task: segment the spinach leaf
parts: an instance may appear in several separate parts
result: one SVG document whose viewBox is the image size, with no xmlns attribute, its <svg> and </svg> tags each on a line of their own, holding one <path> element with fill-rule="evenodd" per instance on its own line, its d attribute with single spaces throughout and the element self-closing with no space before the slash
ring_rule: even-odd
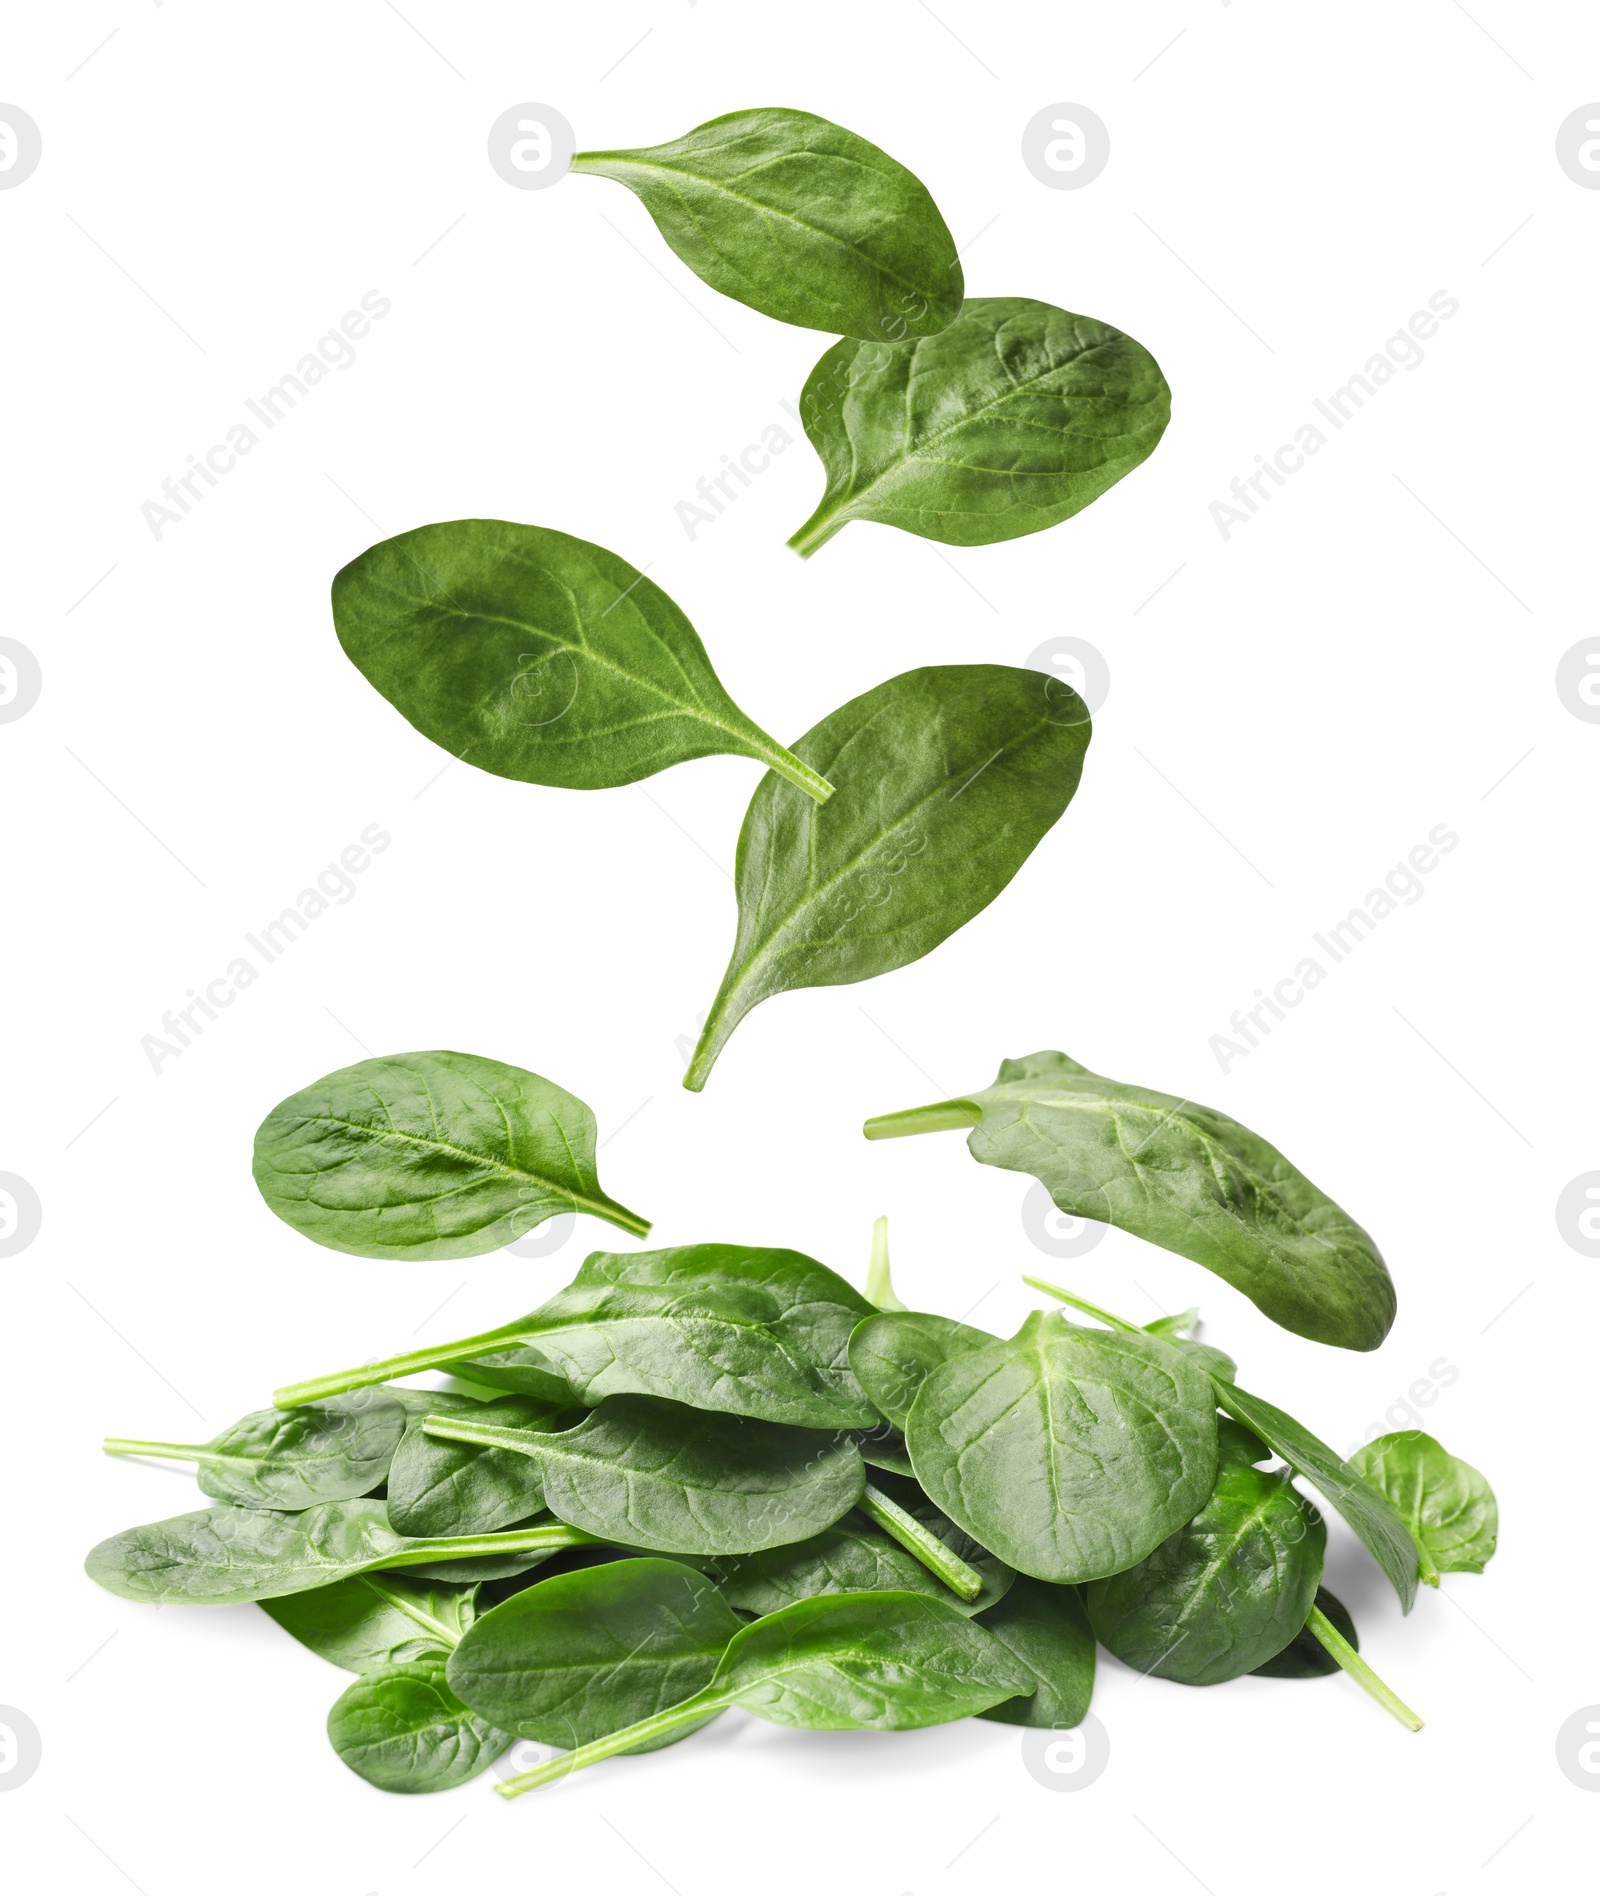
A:
<svg viewBox="0 0 1600 1896">
<path fill-rule="evenodd" d="M 762 1617 L 807 1598 L 847 1592 L 911 1591 L 940 1599 L 971 1616 L 994 1604 L 1016 1577 L 999 1562 L 992 1563 L 1005 1584 L 988 1581 L 977 1598 L 967 1601 L 954 1594 L 918 1559 L 853 1512 L 825 1531 L 806 1540 L 744 1556 L 723 1557 L 715 1562 L 724 1597 L 733 1608 Z"/>
<path fill-rule="evenodd" d="M 872 1308 L 849 1284 L 819 1263 L 793 1251 L 707 1244 L 632 1255 L 595 1253 L 587 1259 L 571 1285 L 528 1316 L 489 1332 L 370 1363 L 280 1389 L 273 1400 L 281 1407 L 455 1362 L 475 1375 L 502 1374 L 512 1346 L 532 1344 L 572 1403 L 590 1406 L 613 1394 L 643 1394 L 802 1427 L 861 1427 L 877 1419 L 848 1364 L 851 1330 Z"/>
<path fill-rule="evenodd" d="M 1080 1725 L 1089 1708 L 1095 1675 L 1095 1641 L 1078 1589 L 1020 1576 L 998 1604 L 983 1614 L 982 1625 L 1011 1650 L 1032 1676 L 1035 1688 L 1027 1695 L 1006 1700 L 978 1714 L 988 1720 L 1043 1729 L 1070 1730 Z"/>
<path fill-rule="evenodd" d="M 907 1477 L 914 1475 L 902 1433 L 885 1422 L 881 1422 L 871 1430 L 854 1431 L 854 1439 L 864 1462 L 871 1466 Z"/>
<path fill-rule="evenodd" d="M 998 1341 L 991 1335 L 954 1320 L 927 1313 L 900 1311 L 866 1318 L 853 1330 L 850 1341 L 850 1364 L 860 1384 L 882 1415 L 903 1433 L 912 1403 L 925 1378 L 953 1355 Z"/>
<path fill-rule="evenodd" d="M 556 1426 L 562 1412 L 544 1403 L 513 1395 L 488 1403 L 441 1403 L 430 1395 L 430 1404 L 413 1415 L 390 1468 L 386 1492 L 389 1523 L 400 1533 L 420 1537 L 490 1532 L 527 1518 L 545 1505 L 536 1471 L 527 1458 L 501 1449 L 447 1441 L 428 1435 L 423 1426 L 426 1414 L 473 1414 L 502 1426 L 533 1431 L 548 1430 Z"/>
<path fill-rule="evenodd" d="M 1252 1675 L 1289 1679 L 1304 1679 L 1334 1675 L 1340 1671 L 1339 1664 L 1309 1628 L 1302 1628 L 1291 1642 L 1271 1659 L 1252 1669 Z M 1357 1631 L 1349 1612 L 1333 1594 L 1318 1586 L 1314 1605 L 1331 1623 L 1354 1651 L 1360 1646 Z"/>
<path fill-rule="evenodd" d="M 908 1730 L 949 1722 L 1034 1689 L 1035 1677 L 1003 1643 L 953 1606 L 918 1593 L 889 1591 L 848 1593 L 807 1598 L 748 1625 L 731 1639 L 710 1684 L 683 1702 L 498 1785 L 499 1794 L 510 1798 L 602 1760 L 662 1739 L 737 1704 L 782 1727 L 817 1730 Z"/>
<path fill-rule="evenodd" d="M 1497 1500 L 1486 1478 L 1475 1468 L 1449 1453 L 1431 1436 L 1416 1430 L 1382 1436 L 1352 1455 L 1349 1466 L 1388 1500 L 1405 1522 L 1419 1549 L 1422 1580 L 1437 1587 L 1441 1572 L 1459 1571 L 1481 1573 L 1495 1551 L 1498 1526 Z"/>
<path fill-rule="evenodd" d="M 1072 690 L 1042 673 L 991 665 L 923 667 L 889 680 L 830 714 L 796 743 L 797 754 L 830 777 L 836 794 L 824 808 L 802 797 L 770 772 L 756 789 L 741 831 L 736 861 L 739 920 L 734 950 L 683 1083 L 698 1092 L 737 1023 L 762 1000 L 790 989 L 859 982 L 920 959 L 987 906 L 1007 884 L 1072 800 L 1091 733 L 1088 713 Z"/>
<path fill-rule="evenodd" d="M 517 1735 L 571 1750 L 686 1700 L 710 1682 L 725 1649 L 742 1625 L 713 1583 L 683 1564 L 661 1559 L 633 1559 L 542 1580 L 481 1617 L 449 1661 L 448 1680 L 456 1694 L 483 1716 Z M 671 1743 L 696 1727 L 687 1725 L 656 1742 Z"/>
<path fill-rule="evenodd" d="M 1271 1474 L 1251 1465 L 1261 1457 L 1261 1443 L 1247 1431 L 1227 1421 L 1221 1427 L 1218 1476 L 1213 1494 L 1196 1516 L 1131 1569 L 1095 1581 L 1087 1590 L 1087 1611 L 1098 1641 L 1137 1672 L 1198 1686 L 1216 1684 L 1250 1672 L 1282 1651 L 1304 1628 L 1321 1578 L 1326 1534 L 1320 1515 L 1295 1492 L 1288 1469 Z"/>
<path fill-rule="evenodd" d="M 383 1484 L 406 1422 L 405 1409 L 385 1391 L 369 1389 L 303 1407 L 287 1414 L 275 1408 L 251 1413 L 204 1445 L 190 1445 L 112 1437 L 103 1443 L 105 1453 L 191 1461 L 197 1463 L 197 1483 L 206 1496 L 242 1507 L 290 1511 L 305 1509 L 319 1502 L 358 1498 Z"/>
<path fill-rule="evenodd" d="M 367 679 L 423 735 L 478 768 L 520 781 L 587 790 L 630 784 L 680 762 L 717 753 L 751 757 L 781 773 L 811 796 L 826 800 L 830 787 L 746 717 L 721 686 L 694 627 L 668 595 L 626 561 L 597 545 L 553 530 L 494 520 L 461 520 L 427 525 L 376 544 L 343 569 L 333 583 L 333 615 L 342 649 Z"/>
<path fill-rule="evenodd" d="M 787 1427 L 642 1396 L 609 1397 L 578 1427 L 553 1436 L 506 1429 L 459 1415 L 427 1418 L 429 1434 L 512 1449 L 534 1461 L 548 1504 L 558 1518 L 608 1541 L 659 1552 L 693 1554 L 746 1553 L 804 1538 L 832 1524 L 862 1497 L 865 1475 L 860 1458 L 849 1436 Z"/>
<path fill-rule="evenodd" d="M 1342 1515 L 1387 1575 L 1407 1613 L 1412 1609 L 1419 1577 L 1419 1548 L 1408 1527 L 1389 1501 L 1348 1463 L 1293 1418 L 1221 1376 L 1211 1378 L 1219 1404 L 1231 1417 L 1249 1427 L 1316 1490 Z"/>
<path fill-rule="evenodd" d="M 393 1532 L 381 1501 L 326 1502 L 296 1514 L 219 1507 L 129 1529 L 99 1543 L 86 1558 L 86 1572 L 103 1588 L 122 1597 L 157 1604 L 232 1605 L 322 1587 L 367 1571 L 513 1554 L 545 1555 L 594 1537 L 554 1520 L 498 1534 L 414 1539 Z"/>
<path fill-rule="evenodd" d="M 399 1793 L 424 1793 L 448 1790 L 473 1778 L 513 1744 L 513 1734 L 495 1728 L 462 1703 L 448 1686 L 445 1654 L 431 1653 L 409 1662 L 392 1665 L 362 1676 L 343 1693 L 328 1714 L 328 1734 L 336 1754 L 354 1772 L 379 1789 Z"/>
<path fill-rule="evenodd" d="M 577 153 L 571 169 L 621 182 L 640 198 L 671 249 L 709 286 L 779 321 L 839 334 L 886 340 L 933 333 L 951 322 L 962 305 L 963 277 L 954 242 L 928 191 L 911 173 L 875 145 L 826 119 L 792 109 L 766 108 L 728 113 L 658 147 Z"/>
<path fill-rule="evenodd" d="M 259 1601 L 262 1610 L 301 1644 L 332 1663 L 352 1672 L 367 1673 L 438 1651 L 449 1651 L 474 1623 L 479 1586 L 436 1582 L 419 1586 L 388 1572 L 358 1574 L 312 1590 Z"/>
<path fill-rule="evenodd" d="M 595 1117 L 582 1101 L 534 1073 L 494 1060 L 445 1050 L 369 1059 L 330 1074 L 275 1106 L 256 1133 L 253 1176 L 270 1209 L 298 1232 L 336 1251 L 360 1256 L 425 1260 L 477 1256 L 499 1249 L 550 1217 L 566 1211 L 586 1212 L 643 1237 L 650 1225 L 602 1193 L 595 1170 Z"/>
<path fill-rule="evenodd" d="M 801 392 L 801 418 L 826 472 L 825 496 L 787 544 L 806 557 L 852 520 L 872 520 L 954 546 L 987 545 L 1055 526 L 1086 507 L 1154 452 L 1170 417 L 1170 391 L 1157 363 L 1139 343 L 1105 323 L 1028 298 L 972 298 L 940 334 L 899 342 L 841 340 L 820 357 Z"/>
<path fill-rule="evenodd" d="M 1058 1582 L 1091 1580 L 1120 1571 L 1144 1557 L 1200 1509 L 1215 1482 L 1217 1449 L 1215 1401 L 1205 1375 L 1170 1345 L 1144 1335 L 1102 1334 L 1070 1325 L 1056 1313 L 1034 1312 L 1014 1338 L 959 1353 L 929 1375 L 912 1405 L 905 1436 L 919 1483 L 937 1505 L 972 1536 L 1022 1573 Z"/>
<path fill-rule="evenodd" d="M 1003 1061 L 995 1085 L 964 1098 L 868 1120 L 863 1131 L 870 1140 L 957 1128 L 969 1130 L 968 1149 L 981 1162 L 1039 1177 L 1062 1212 L 1113 1224 L 1205 1266 L 1240 1290 L 1277 1324 L 1314 1340 L 1360 1351 L 1378 1347 L 1394 1319 L 1393 1285 L 1378 1250 L 1366 1232 L 1268 1143 L 1226 1115 L 1183 1099 L 1104 1079 L 1058 1052 Z"/>
</svg>

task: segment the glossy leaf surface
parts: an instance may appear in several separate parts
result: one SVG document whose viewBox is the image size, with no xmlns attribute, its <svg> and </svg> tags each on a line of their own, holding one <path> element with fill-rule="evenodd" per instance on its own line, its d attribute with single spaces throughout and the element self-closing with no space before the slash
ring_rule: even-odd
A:
<svg viewBox="0 0 1600 1896">
<path fill-rule="evenodd" d="M 1276 1656 L 1253 1669 L 1253 1675 L 1289 1679 L 1305 1679 L 1335 1675 L 1342 1669 L 1327 1648 L 1308 1628 L 1303 1628 Z M 1359 1651 L 1359 1636 L 1349 1612 L 1338 1599 L 1324 1588 L 1318 1587 L 1314 1604 L 1353 1649 Z"/>
<path fill-rule="evenodd" d="M 342 1694 L 328 1714 L 328 1734 L 335 1752 L 351 1770 L 381 1790 L 407 1794 L 443 1791 L 469 1781 L 504 1752 L 513 1741 L 513 1735 L 493 1727 L 459 1700 L 447 1683 L 445 1655 L 435 1653 L 363 1675 Z"/>
<path fill-rule="evenodd" d="M 538 1431 L 556 1427 L 563 1413 L 552 1406 L 513 1394 L 489 1403 L 438 1403 L 429 1394 L 428 1405 L 412 1416 L 390 1468 L 386 1494 L 389 1522 L 400 1533 L 418 1537 L 492 1532 L 535 1514 L 545 1505 L 537 1473 L 527 1458 L 506 1450 L 447 1441 L 427 1435 L 423 1425 L 427 1413 L 471 1413 L 502 1426 Z"/>
<path fill-rule="evenodd" d="M 860 1322 L 850 1338 L 850 1362 L 859 1382 L 881 1414 L 903 1433 L 913 1400 L 927 1375 L 956 1353 L 998 1341 L 993 1335 L 938 1315 L 907 1311 L 875 1315 Z"/>
<path fill-rule="evenodd" d="M 1095 1639 L 1078 1589 L 1020 1576 L 998 1604 L 984 1614 L 981 1624 L 1012 1651 L 1033 1677 L 1035 1687 L 1027 1696 L 1008 1699 L 978 1715 L 993 1721 L 1044 1729 L 1070 1730 L 1080 1725 L 1089 1708 L 1095 1676 Z"/>
<path fill-rule="evenodd" d="M 427 1653 L 452 1650 L 476 1618 L 477 1585 L 419 1581 L 379 1572 L 359 1574 L 313 1590 L 260 1601 L 261 1608 L 298 1642 L 330 1662 L 352 1672 L 367 1673 L 395 1663 L 405 1663 Z"/>
<path fill-rule="evenodd" d="M 1408 1527 L 1423 1555 L 1423 1577 L 1436 1585 L 1440 1573 L 1456 1571 L 1481 1573 L 1496 1550 L 1498 1511 L 1495 1495 L 1486 1478 L 1476 1469 L 1448 1452 L 1432 1436 L 1416 1430 L 1383 1435 L 1351 1456 L 1350 1466 L 1389 1501 Z"/>
</svg>

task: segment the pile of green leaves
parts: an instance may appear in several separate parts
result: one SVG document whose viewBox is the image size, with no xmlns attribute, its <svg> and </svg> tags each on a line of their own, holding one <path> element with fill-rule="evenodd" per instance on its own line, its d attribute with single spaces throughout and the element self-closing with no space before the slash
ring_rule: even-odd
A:
<svg viewBox="0 0 1600 1896">
<path fill-rule="evenodd" d="M 212 1507 L 116 1534 L 89 1553 L 87 1572 L 113 1594 L 157 1605 L 259 1604 L 302 1645 L 356 1676 L 329 1713 L 328 1736 L 344 1764 L 382 1790 L 447 1790 L 491 1765 L 520 1737 L 559 1754 L 497 1787 L 509 1797 L 608 1757 L 676 1742 L 735 1705 L 791 1728 L 900 1730 L 967 1717 L 1070 1730 L 1088 1711 L 1098 1643 L 1139 1671 L 1197 1686 L 1250 1674 L 1302 1678 L 1343 1669 L 1412 1729 L 1420 1722 L 1359 1657 L 1350 1616 L 1321 1586 L 1325 1529 L 1298 1476 L 1347 1519 L 1410 1608 L 1418 1581 L 1481 1568 L 1495 1548 L 1495 1500 L 1484 1479 L 1425 1435 L 1388 1435 L 1348 1464 L 1293 1418 L 1239 1387 L 1231 1360 L 1194 1336 L 1195 1312 L 1138 1327 L 1045 1285 L 1093 1323 L 1040 1309 L 1009 1340 L 900 1304 L 880 1231 L 868 1296 L 801 1253 L 718 1244 L 588 1257 L 572 1282 L 535 1310 L 496 1329 L 298 1383 L 206 1445 L 111 1439 L 108 1452 L 192 1459 Z M 469 1386 L 421 1390 L 396 1379 L 447 1367 Z"/>
</svg>

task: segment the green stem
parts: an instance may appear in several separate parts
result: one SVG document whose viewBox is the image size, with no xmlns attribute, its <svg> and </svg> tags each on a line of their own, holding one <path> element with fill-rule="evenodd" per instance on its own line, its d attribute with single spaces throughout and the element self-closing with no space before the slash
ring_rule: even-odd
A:
<svg viewBox="0 0 1600 1896">
<path fill-rule="evenodd" d="M 847 524 L 849 516 L 839 517 L 825 498 L 806 521 L 785 543 L 803 558 L 808 558 Z"/>
<path fill-rule="evenodd" d="M 834 787 L 818 773 L 812 770 L 790 751 L 773 743 L 763 758 L 771 768 L 820 804 L 825 803 L 834 793 Z"/>
<path fill-rule="evenodd" d="M 982 1110 L 971 1100 L 955 1099 L 927 1106 L 874 1117 L 866 1121 L 863 1127 L 864 1136 L 871 1141 L 949 1130 L 970 1130 L 981 1123 Z"/>
<path fill-rule="evenodd" d="M 857 1506 L 882 1531 L 910 1553 L 963 1600 L 970 1602 L 979 1597 L 984 1585 L 983 1576 L 957 1555 L 934 1533 L 890 1498 L 868 1484 Z"/>
<path fill-rule="evenodd" d="M 212 1458 L 206 1445 L 190 1445 L 114 1437 L 103 1440 L 103 1452 L 112 1455 L 137 1455 L 151 1458 L 196 1461 Z"/>
<path fill-rule="evenodd" d="M 744 1005 L 734 1011 L 732 1004 L 738 989 L 730 974 L 712 1005 L 682 1082 L 685 1089 L 695 1092 L 702 1090 L 721 1051 L 748 1010 Z"/>
<path fill-rule="evenodd" d="M 429 1437 L 453 1440 L 480 1446 L 506 1449 L 531 1456 L 538 1453 L 537 1444 L 529 1439 L 528 1431 L 477 1421 L 461 1415 L 429 1415 L 423 1418 L 422 1429 Z"/>
<path fill-rule="evenodd" d="M 908 1308 L 896 1295 L 892 1283 L 888 1242 L 888 1217 L 879 1217 L 874 1224 L 865 1295 L 868 1301 L 881 1311 L 892 1312 L 904 1312 Z"/>
<path fill-rule="evenodd" d="M 720 1713 L 736 1702 L 734 1696 L 708 1687 L 685 1701 L 625 1728 L 563 1754 L 536 1769 L 505 1780 L 495 1788 L 502 1797 L 514 1798 L 588 1766 L 660 1738 L 670 1737 L 676 1731 Z"/>
<path fill-rule="evenodd" d="M 459 1643 L 460 1635 L 457 1631 L 427 1612 L 419 1605 L 415 1594 L 391 1585 L 386 1585 L 380 1575 L 367 1573 L 360 1576 L 362 1583 L 383 1600 L 448 1649 L 453 1649 Z"/>
<path fill-rule="evenodd" d="M 1423 1729 L 1423 1720 L 1415 1713 L 1391 1690 L 1350 1645 L 1321 1611 L 1313 1605 L 1306 1627 L 1319 1641 L 1342 1669 L 1350 1676 L 1409 1731 L 1414 1733 Z"/>
<path fill-rule="evenodd" d="M 528 1335 L 516 1324 L 472 1336 L 404 1353 L 281 1388 L 273 1394 L 274 1407 L 290 1409 L 328 1397 L 440 1367 L 495 1350 L 517 1346 Z"/>
<path fill-rule="evenodd" d="M 576 1546 L 604 1544 L 602 1538 L 556 1520 L 528 1528 L 475 1535 L 421 1538 L 402 1551 L 384 1556 L 381 1563 L 383 1570 L 438 1561 L 523 1552 L 555 1552 Z"/>
<path fill-rule="evenodd" d="M 1023 1281 L 1030 1286 L 1046 1293 L 1096 1319 L 1112 1329 L 1130 1333 L 1140 1333 L 1137 1326 L 1064 1289 L 1038 1277 L 1024 1275 Z"/>
</svg>

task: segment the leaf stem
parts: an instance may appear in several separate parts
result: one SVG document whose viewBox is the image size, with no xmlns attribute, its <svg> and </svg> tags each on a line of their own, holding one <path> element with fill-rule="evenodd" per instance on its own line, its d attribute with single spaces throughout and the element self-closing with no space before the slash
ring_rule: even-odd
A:
<svg viewBox="0 0 1600 1896">
<path fill-rule="evenodd" d="M 411 1547 L 383 1558 L 383 1570 L 446 1560 L 522 1552 L 557 1552 L 575 1546 L 604 1544 L 602 1537 L 554 1520 L 527 1528 L 465 1536 L 431 1537 L 415 1541 Z"/>
<path fill-rule="evenodd" d="M 808 558 L 847 524 L 849 516 L 839 517 L 825 497 L 807 520 L 785 543 L 803 558 Z"/>
<path fill-rule="evenodd" d="M 1024 1275 L 1023 1282 L 1093 1317 L 1112 1329 L 1130 1333 L 1140 1333 L 1137 1326 L 1072 1293 L 1038 1277 Z"/>
<path fill-rule="evenodd" d="M 771 768 L 820 804 L 825 803 L 834 793 L 834 787 L 818 773 L 812 770 L 790 751 L 774 743 L 765 760 Z"/>
<path fill-rule="evenodd" d="M 1422 1729 L 1424 1721 L 1391 1690 L 1343 1637 L 1321 1610 L 1313 1606 L 1305 1627 L 1321 1643 L 1338 1665 L 1409 1731 L 1414 1733 Z"/>
<path fill-rule="evenodd" d="M 210 1450 L 204 1445 L 189 1445 L 156 1441 L 111 1437 L 102 1441 L 103 1452 L 109 1455 L 137 1455 L 151 1458 L 199 1461 L 207 1458 Z"/>
<path fill-rule="evenodd" d="M 290 1409 L 332 1396 L 411 1375 L 507 1347 L 513 1347 L 524 1340 L 524 1334 L 516 1324 L 450 1342 L 404 1353 L 280 1388 L 273 1395 L 273 1405 L 280 1409 Z"/>
<path fill-rule="evenodd" d="M 423 1418 L 422 1429 L 430 1438 L 442 1438 L 481 1446 L 506 1449 L 532 1456 L 537 1453 L 538 1442 L 530 1440 L 530 1431 L 481 1422 L 462 1415 L 429 1415 Z"/>
<path fill-rule="evenodd" d="M 508 1779 L 496 1786 L 498 1794 L 509 1799 L 538 1788 L 574 1772 L 670 1734 L 684 1727 L 720 1713 L 736 1702 L 733 1696 L 708 1687 L 692 1697 L 647 1718 L 559 1756 L 533 1770 Z"/>
<path fill-rule="evenodd" d="M 857 1506 L 874 1524 L 911 1554 L 964 1601 L 971 1602 L 981 1594 L 984 1584 L 983 1576 L 964 1561 L 933 1532 L 889 1497 L 868 1484 Z"/>
<path fill-rule="evenodd" d="M 863 1135 L 871 1141 L 949 1130 L 970 1130 L 981 1123 L 982 1110 L 970 1100 L 955 1099 L 926 1106 L 869 1118 L 863 1126 Z"/>
<path fill-rule="evenodd" d="M 865 1294 L 868 1301 L 881 1311 L 892 1312 L 904 1312 L 908 1308 L 896 1295 L 892 1283 L 888 1242 L 888 1217 L 879 1217 L 874 1223 Z"/>
</svg>

